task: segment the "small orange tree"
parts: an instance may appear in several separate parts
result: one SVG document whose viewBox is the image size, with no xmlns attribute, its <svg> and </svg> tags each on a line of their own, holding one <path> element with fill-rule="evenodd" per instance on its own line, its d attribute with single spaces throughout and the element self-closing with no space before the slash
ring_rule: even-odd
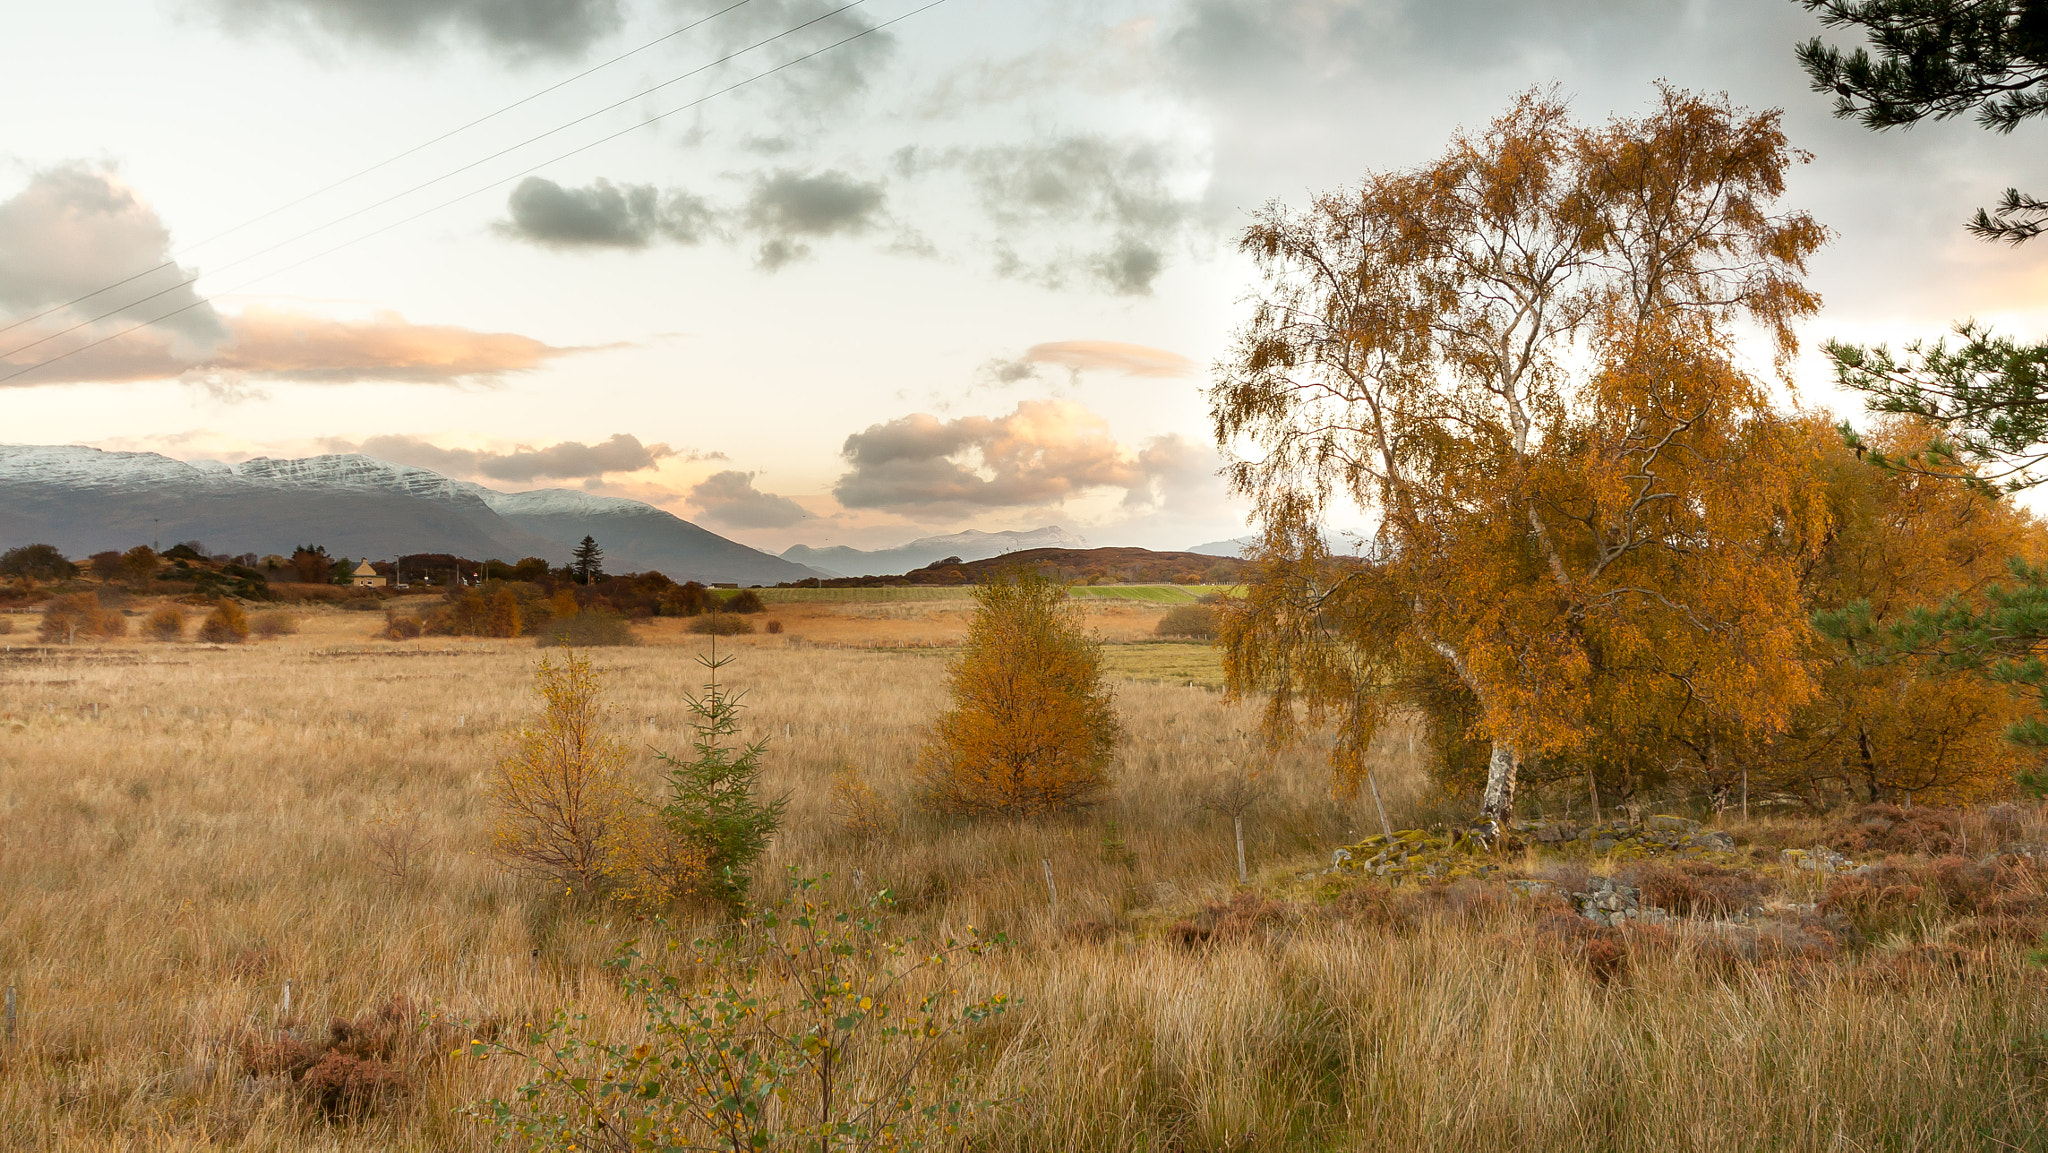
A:
<svg viewBox="0 0 2048 1153">
<path fill-rule="evenodd" d="M 113 638 L 125 635 L 127 631 L 126 619 L 118 612 L 103 608 L 96 593 L 86 592 L 56 597 L 45 610 L 39 629 L 39 639 L 46 643 L 71 644 L 81 637 L 92 638 Z"/>
<path fill-rule="evenodd" d="M 1108 785 L 1107 770 L 1121 732 L 1111 692 L 1102 682 L 1100 646 L 1083 632 L 1077 611 L 1063 586 L 1028 571 L 999 574 L 974 590 L 977 607 L 965 651 L 948 672 L 954 707 L 936 721 L 922 755 L 922 776 L 929 804 L 943 812 L 959 814 L 1032 814 L 1072 809 L 1095 803 Z"/>
<path fill-rule="evenodd" d="M 600 680 L 587 659 L 569 650 L 542 658 L 535 670 L 535 690 L 543 705 L 540 715 L 521 730 L 488 779 L 487 794 L 493 816 L 492 851 L 513 867 L 589 895 L 607 886 L 612 870 L 607 853 L 623 817 L 631 811 L 633 800 L 624 776 L 629 752 L 620 740 L 604 732 Z"/>
</svg>

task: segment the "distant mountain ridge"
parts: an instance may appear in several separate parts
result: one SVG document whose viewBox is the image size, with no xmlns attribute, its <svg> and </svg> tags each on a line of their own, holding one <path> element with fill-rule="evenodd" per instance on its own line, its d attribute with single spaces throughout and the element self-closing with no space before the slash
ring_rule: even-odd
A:
<svg viewBox="0 0 2048 1153">
<path fill-rule="evenodd" d="M 294 459 L 256 458 L 236 464 L 180 461 L 154 453 L 111 452 L 76 446 L 0 445 L 0 549 L 42 541 L 75 556 L 152 541 L 198 540 L 221 552 L 283 553 L 300 543 L 321 543 L 338 555 L 373 558 L 420 552 L 447 552 L 481 559 L 538 556 L 563 564 L 582 535 L 597 537 L 612 571 L 660 571 L 676 580 L 768 584 L 821 575 L 813 570 L 734 542 L 643 502 L 559 488 L 508 494 L 425 470 L 352 453 Z"/>
<path fill-rule="evenodd" d="M 953 534 L 920 538 L 894 548 L 879 550 L 860 550 L 845 546 L 818 548 L 795 544 L 781 554 L 782 559 L 822 570 L 832 576 L 859 577 L 901 574 L 952 556 L 968 562 L 984 560 L 1011 553 L 1043 548 L 1078 549 L 1089 547 L 1086 539 L 1055 524 L 1034 529 L 993 532 L 969 530 Z"/>
</svg>

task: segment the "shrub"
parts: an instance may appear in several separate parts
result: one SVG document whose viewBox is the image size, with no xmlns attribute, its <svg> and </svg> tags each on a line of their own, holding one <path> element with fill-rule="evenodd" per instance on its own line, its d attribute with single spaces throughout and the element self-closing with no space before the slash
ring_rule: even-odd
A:
<svg viewBox="0 0 2048 1153">
<path fill-rule="evenodd" d="M 103 607 L 97 593 L 87 592 L 55 597 L 46 608 L 38 632 L 39 639 L 45 643 L 73 644 L 79 639 L 111 639 L 127 635 L 126 618 L 118 612 Z"/>
<path fill-rule="evenodd" d="M 156 641 L 171 642 L 182 640 L 186 624 L 186 614 L 175 605 L 165 605 L 150 613 L 143 625 L 144 635 Z"/>
<path fill-rule="evenodd" d="M 574 647 L 605 647 L 630 645 L 638 643 L 626 619 L 614 611 L 600 607 L 574 611 L 551 619 L 535 633 L 537 643 L 543 647 L 562 645 Z"/>
<path fill-rule="evenodd" d="M 640 913 L 655 913 L 707 892 L 712 880 L 707 849 L 678 837 L 663 819 L 660 811 L 644 804 L 622 813 L 609 832 L 604 845 L 604 869 L 612 900 Z"/>
<path fill-rule="evenodd" d="M 0 616 L 0 635 L 10 634 L 13 630 L 13 621 L 11 617 L 4 616 Z"/>
<path fill-rule="evenodd" d="M 252 633 L 259 638 L 274 639 L 294 634 L 299 630 L 296 618 L 284 612 L 265 612 L 254 617 L 250 625 Z"/>
<path fill-rule="evenodd" d="M 214 609 L 201 624 L 197 637 L 203 642 L 219 644 L 238 644 L 246 641 L 250 631 L 248 619 L 238 603 L 231 599 L 223 598 L 217 601 Z"/>
<path fill-rule="evenodd" d="M 1217 617 L 1215 608 L 1202 604 L 1186 604 L 1173 607 L 1164 614 L 1156 627 L 1156 634 L 1163 637 L 1185 637 L 1201 639 L 1211 639 L 1216 635 Z"/>
<path fill-rule="evenodd" d="M 1674 865 L 1655 863 L 1642 865 L 1633 871 L 1635 882 L 1640 888 L 1643 900 L 1676 915 L 1692 917 L 1729 917 L 1760 904 L 1771 889 L 1770 884 L 1753 873 L 1704 862 L 1682 862 Z"/>
<path fill-rule="evenodd" d="M 485 789 L 493 820 L 491 843 L 493 853 L 512 867 L 587 894 L 601 890 L 608 881 L 605 854 L 616 823 L 631 810 L 632 798 L 624 777 L 629 754 L 623 742 L 603 731 L 602 685 L 588 660 L 571 651 L 558 657 L 544 656 L 536 667 L 534 690 L 542 703 L 541 714 L 518 732 L 512 746 L 493 769 Z"/>
<path fill-rule="evenodd" d="M 1000 575 L 975 590 L 977 606 L 965 650 L 948 671 L 953 707 L 936 721 L 921 755 L 921 776 L 928 802 L 939 811 L 958 814 L 1025 814 L 1069 810 L 1094 803 L 1107 787 L 1107 768 L 1121 733 L 1111 695 L 1102 678 L 1100 645 L 1082 633 L 1076 608 L 1062 587 L 1028 571 Z"/>
<path fill-rule="evenodd" d="M 791 893 L 717 940 L 696 942 L 672 963 L 648 959 L 629 944 L 614 961 L 625 1000 L 645 1014 L 640 1028 L 619 1030 L 613 1042 L 566 1009 L 515 1039 L 471 1042 L 473 1055 L 516 1058 L 533 1077 L 506 1097 L 482 1100 L 466 1110 L 524 1148 L 547 1151 L 642 1148 L 754 1150 L 771 1153 L 819 1150 L 905 1150 L 954 1147 L 961 1129 L 994 1103 L 963 1097 L 958 1082 L 928 1075 L 927 1064 L 954 1061 L 971 1031 L 1008 1007 L 1004 994 L 971 1001 L 959 991 L 971 984 L 955 971 L 975 962 L 990 948 L 971 928 L 966 939 L 926 942 L 886 935 L 880 918 L 891 908 L 883 896 L 846 911 L 825 905 L 815 880 L 795 878 Z"/>
<path fill-rule="evenodd" d="M 386 639 L 395 640 L 415 639 L 421 636 L 424 630 L 424 623 L 417 617 L 400 617 L 394 612 L 387 610 L 385 627 L 380 634 Z"/>
<path fill-rule="evenodd" d="M 708 873 L 705 893 L 735 914 L 740 913 L 754 867 L 780 823 L 787 799 L 761 804 L 755 796 L 765 740 L 734 748 L 729 742 L 739 733 L 740 700 L 720 685 L 717 673 L 734 659 L 720 656 L 714 651 L 696 658 L 710 675 L 701 695 L 684 697 L 693 718 L 693 759 L 685 761 L 660 752 L 656 755 L 666 766 L 667 801 L 660 808 L 661 822 L 678 843 L 701 848 Z"/>
<path fill-rule="evenodd" d="M 731 613 L 748 614 L 760 613 L 766 610 L 766 605 L 756 590 L 746 589 L 727 599 L 722 607 L 723 611 Z"/>
<path fill-rule="evenodd" d="M 748 635 L 754 632 L 753 624 L 742 617 L 724 612 L 711 612 L 692 619 L 686 627 L 689 633 L 714 636 Z"/>
<path fill-rule="evenodd" d="M 779 620 L 770 620 L 765 624 L 766 632 L 771 635 L 781 635 L 784 631 L 784 623 Z"/>
<path fill-rule="evenodd" d="M 841 765 L 834 776 L 830 792 L 830 810 L 843 832 L 862 844 L 880 836 L 891 821 L 889 807 L 876 790 L 850 765 Z"/>
</svg>

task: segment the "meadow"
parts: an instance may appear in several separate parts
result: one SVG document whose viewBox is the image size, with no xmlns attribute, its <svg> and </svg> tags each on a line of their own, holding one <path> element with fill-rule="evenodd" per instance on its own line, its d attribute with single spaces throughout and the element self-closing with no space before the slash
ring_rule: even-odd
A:
<svg viewBox="0 0 2048 1153">
<path fill-rule="evenodd" d="M 1370 799 L 1333 799 L 1315 741 L 1260 763 L 1248 734 L 1256 711 L 1215 691 L 1213 653 L 1196 645 L 1140 644 L 1164 603 L 1094 604 L 1126 731 L 1109 800 L 1078 818 L 1010 823 L 943 822 L 912 803 L 919 730 L 944 704 L 945 657 L 965 621 L 949 604 L 777 605 L 787 631 L 725 641 L 749 736 L 769 738 L 765 789 L 790 801 L 758 894 L 772 897 L 793 867 L 837 901 L 893 890 L 899 930 L 935 939 L 976 927 L 1011 941 L 966 976 L 973 992 L 1003 991 L 1017 1006 L 976 1035 L 951 1068 L 1006 1104 L 969 1133 L 972 1148 L 1010 1150 L 1501 1149 L 1723 1150 L 2030 1149 L 2048 1145 L 2048 1007 L 2041 970 L 2012 942 L 1948 965 L 1894 964 L 1945 931 L 1925 924 L 1840 959 L 1750 957 L 1685 931 L 1631 936 L 1626 969 L 1588 964 L 1568 933 L 1492 888 L 1452 886 L 1390 899 L 1382 884 L 1323 875 L 1333 849 L 1378 830 Z M 625 940 L 712 928 L 703 911 L 664 931 L 507 872 L 488 854 L 484 775 L 532 706 L 530 641 L 375 641 L 372 615 L 308 608 L 294 637 L 230 647 L 127 641 L 44 650 L 24 643 L 28 616 L 0 641 L 0 973 L 16 992 L 14 1031 L 0 1047 L 0 1143 L 12 1150 L 484 1150 L 491 1132 L 457 1111 L 522 1079 L 516 1061 L 457 1058 L 437 1042 L 414 1053 L 405 1089 L 362 1116 L 331 1118 L 245 1066 L 250 1044 L 401 1004 L 455 1021 L 530 1021 L 569 1005 L 601 1032 L 629 1035 L 636 1019 L 603 964 Z M 703 639 L 658 620 L 635 647 L 598 650 L 617 732 L 646 752 L 635 769 L 652 786 L 655 749 L 682 750 Z M 1412 732 L 1395 725 L 1375 749 L 1376 778 L 1395 825 L 1428 823 L 1457 803 L 1431 791 Z M 1229 820 L 1202 803 L 1226 773 L 1255 762 L 1265 769 L 1245 826 L 1252 883 L 1239 886 Z M 857 835 L 832 808 L 830 782 L 850 767 L 888 804 L 879 835 Z M 2047 840 L 2042 812 L 2028 810 L 2026 836 Z M 1767 830 L 1719 821 L 1745 842 Z"/>
</svg>

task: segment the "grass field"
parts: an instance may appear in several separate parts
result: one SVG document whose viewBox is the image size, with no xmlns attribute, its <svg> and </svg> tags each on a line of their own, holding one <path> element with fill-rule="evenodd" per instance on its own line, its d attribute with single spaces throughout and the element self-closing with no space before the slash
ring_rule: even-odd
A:
<svg viewBox="0 0 2048 1153">
<path fill-rule="evenodd" d="M 852 604 L 881 602 L 970 601 L 974 590 L 968 586 L 923 586 L 919 587 L 838 588 L 781 588 L 756 590 L 765 602 L 771 604 Z M 1133 601 L 1165 605 L 1189 603 L 1211 594 L 1232 594 L 1232 586 L 1206 585 L 1075 585 L 1068 590 L 1075 597 Z"/>
<path fill-rule="evenodd" d="M 903 897 L 899 929 L 938 937 L 979 925 L 1014 941 L 967 979 L 968 992 L 1005 991 L 1018 1004 L 946 1067 L 1009 1105 L 972 1133 L 974 1149 L 1013 1151 L 1488 1150 L 1963 1150 L 2048 1148 L 2048 990 L 2021 943 L 1973 947 L 1971 962 L 1905 963 L 1949 939 L 1933 924 L 1838 961 L 1731 955 L 1711 929 L 1630 935 L 1625 975 L 1586 966 L 1567 932 L 1485 887 L 1448 886 L 1401 899 L 1322 876 L 1332 850 L 1377 827 L 1368 801 L 1333 798 L 1317 743 L 1262 762 L 1248 736 L 1256 710 L 1185 682 L 1212 653 L 1185 643 L 1108 646 L 1125 733 L 1106 803 L 1071 819 L 969 823 L 925 816 L 913 802 L 920 729 L 943 705 L 943 655 L 863 648 L 884 630 L 945 625 L 915 615 L 851 617 L 841 646 L 815 635 L 739 637 L 730 681 L 748 694 L 747 735 L 770 738 L 765 787 L 791 806 L 767 859 L 768 896 L 785 866 L 831 876 L 828 897 L 887 886 Z M 353 1120 L 323 1117 L 279 1079 L 245 1074 L 250 1043 L 313 1034 L 401 997 L 458 1019 L 524 1021 L 570 1007 L 599 1035 L 632 1037 L 636 1019 L 602 962 L 650 927 L 503 871 L 488 853 L 482 781 L 509 734 L 530 712 L 531 644 L 506 641 L 375 642 L 367 615 L 318 610 L 295 638 L 231 648 L 139 643 L 0 651 L 0 976 L 18 992 L 17 1034 L 0 1049 L 0 1146 L 12 1150 L 461 1150 L 493 1147 L 458 1107 L 523 1080 L 517 1062 L 458 1059 L 428 1044 L 403 1067 L 409 1088 Z M 615 729 L 641 752 L 632 771 L 651 788 L 654 749 L 681 750 L 700 641 L 662 623 L 636 648 L 601 650 Z M 1396 825 L 1439 811 L 1406 727 L 1395 725 L 1374 748 L 1376 775 Z M 1245 828 L 1253 884 L 1237 886 L 1231 822 L 1202 803 L 1228 771 L 1263 766 Z M 829 781 L 850 766 L 886 804 L 879 836 L 855 836 L 832 809 Z M 386 851 L 393 828 L 410 829 L 413 858 L 399 871 Z M 681 934 L 709 926 L 686 912 Z"/>
</svg>

